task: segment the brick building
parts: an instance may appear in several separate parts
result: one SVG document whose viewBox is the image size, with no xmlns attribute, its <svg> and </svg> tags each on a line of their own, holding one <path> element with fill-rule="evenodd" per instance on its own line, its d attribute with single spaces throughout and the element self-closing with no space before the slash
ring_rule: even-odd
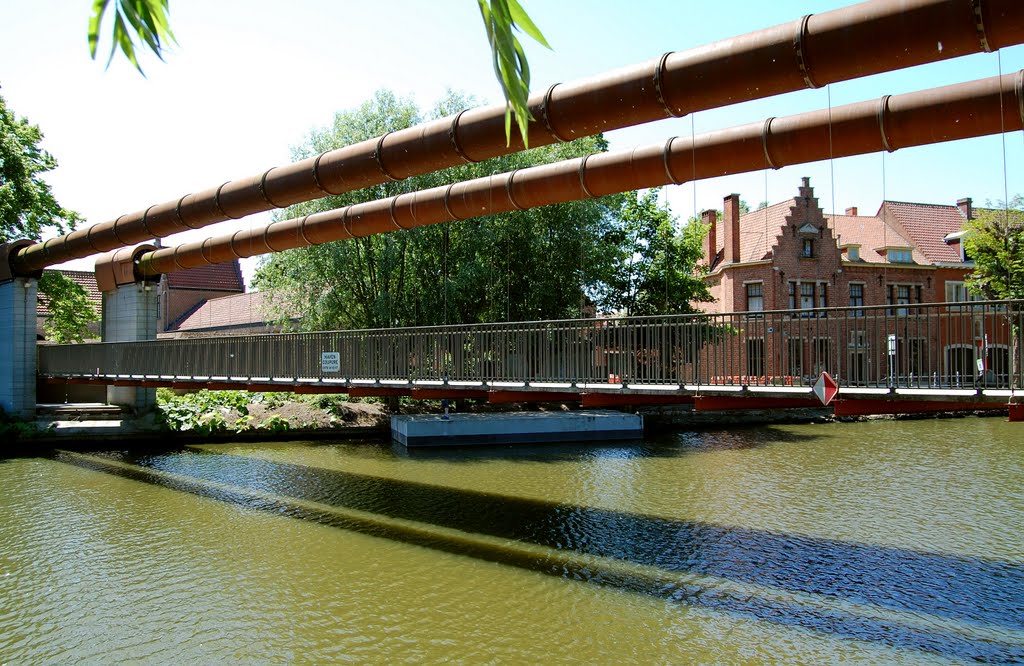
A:
<svg viewBox="0 0 1024 666">
<path fill-rule="evenodd" d="M 856 208 L 847 209 L 843 215 L 825 215 L 807 178 L 803 178 L 796 197 L 756 211 L 741 214 L 738 194 L 725 197 L 721 221 L 714 210 L 701 214 L 709 230 L 705 243 L 706 279 L 715 302 L 704 310 L 711 312 L 743 312 L 748 338 L 730 363 L 732 373 L 758 377 L 783 375 L 808 378 L 825 369 L 856 383 L 878 383 L 885 374 L 911 375 L 947 385 L 976 372 L 982 358 L 984 371 L 1007 372 L 1008 352 L 997 322 L 983 322 L 967 331 L 953 330 L 952 319 L 963 307 L 944 308 L 945 316 L 911 306 L 918 304 L 969 301 L 963 279 L 974 267 L 960 245 L 965 221 L 972 217 L 971 199 L 961 199 L 955 206 L 884 201 L 873 216 L 859 215 Z M 826 322 L 829 314 L 814 308 L 869 308 L 865 311 L 853 310 L 854 316 L 870 319 L 874 326 L 857 326 L 855 330 L 840 330 Z M 772 310 L 808 310 L 796 315 L 773 315 L 781 320 L 805 322 L 779 336 L 772 325 L 759 334 L 756 325 Z M 887 305 L 912 307 L 871 308 Z"/>
</svg>

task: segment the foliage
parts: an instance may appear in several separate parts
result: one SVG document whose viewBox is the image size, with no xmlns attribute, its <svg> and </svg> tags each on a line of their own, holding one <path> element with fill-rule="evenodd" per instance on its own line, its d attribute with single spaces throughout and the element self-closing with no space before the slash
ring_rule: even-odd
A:
<svg viewBox="0 0 1024 666">
<path fill-rule="evenodd" d="M 695 312 L 692 303 L 712 301 L 706 285 L 696 272 L 696 268 L 703 255 L 703 240 L 707 229 L 697 220 L 691 220 L 680 229 L 666 204 L 658 204 L 659 189 L 651 189 L 645 193 L 627 196 L 621 203 L 618 215 L 623 224 L 617 232 L 621 249 L 617 269 L 607 291 L 597 296 L 597 301 L 603 309 L 621 312 L 628 315 L 682 314 Z"/>
<path fill-rule="evenodd" d="M 43 136 L 38 126 L 30 124 L 26 118 L 17 118 L 0 96 L 0 242 L 22 239 L 39 240 L 45 228 L 52 228 L 58 233 L 69 233 L 81 218 L 73 211 L 60 207 L 42 175 L 58 166 L 55 158 L 40 146 Z M 40 296 L 48 303 L 49 314 L 44 325 L 48 338 L 60 342 L 80 341 L 88 335 L 88 324 L 97 320 L 98 316 L 88 301 L 84 289 L 58 272 L 49 271 L 44 273 L 38 284 Z"/>
<path fill-rule="evenodd" d="M 307 330 L 349 329 L 470 322 L 571 317 L 581 314 L 583 294 L 612 275 L 619 250 L 615 242 L 616 215 L 622 195 L 602 199 L 582 201 L 343 241 L 275 254 L 264 258 L 255 278 L 259 290 L 278 292 L 277 302 L 287 305 L 275 314 L 284 320 L 294 311 L 303 312 L 301 327 Z M 296 217 L 407 192 L 588 154 L 607 149 L 603 137 L 590 137 L 478 163 L 457 166 L 438 173 L 414 177 L 290 207 L 278 219 Z M 336 114 L 333 126 L 312 132 L 305 144 L 294 150 L 294 159 L 302 159 L 335 147 L 349 145 L 422 122 L 421 114 L 412 102 L 383 91 L 357 109 Z M 472 100 L 450 93 L 434 110 L 432 117 L 442 117 L 467 106 Z"/>
<path fill-rule="evenodd" d="M 50 270 L 44 271 L 38 282 L 40 294 L 47 306 L 48 313 L 44 322 L 44 329 L 47 339 L 62 344 L 74 342 L 81 342 L 86 338 L 91 336 L 88 325 L 99 320 L 99 314 L 88 299 L 87 293 L 83 287 L 60 272 Z"/>
<path fill-rule="evenodd" d="M 68 233 L 81 218 L 75 213 L 58 205 L 42 175 L 57 167 L 57 162 L 52 155 L 40 147 L 43 136 L 38 126 L 30 124 L 26 118 L 17 118 L 0 96 L 0 243 L 23 238 L 39 240 L 44 228 L 53 227 L 60 233 Z"/>
<path fill-rule="evenodd" d="M 505 127 L 507 143 L 511 141 L 511 114 L 515 115 L 524 146 L 528 146 L 528 122 L 534 119 L 528 108 L 530 81 L 530 70 L 524 50 L 513 32 L 513 28 L 521 30 L 548 49 L 552 48 L 517 0 L 477 0 L 491 49 L 495 74 L 506 100 Z"/>
<path fill-rule="evenodd" d="M 528 107 L 530 72 L 525 52 L 513 31 L 522 31 L 547 48 L 551 48 L 541 32 L 517 0 L 477 0 L 491 50 L 495 75 L 506 101 L 505 129 L 507 142 L 511 141 L 511 115 L 515 115 L 524 146 L 528 146 L 528 122 L 533 119 Z M 162 61 L 165 47 L 176 42 L 169 20 L 169 0 L 113 0 L 114 21 L 107 67 L 119 49 L 144 77 L 136 53 L 138 46 L 145 46 Z M 95 60 L 100 36 L 101 23 L 111 0 L 94 0 L 88 30 L 89 55 Z"/>
<path fill-rule="evenodd" d="M 976 209 L 976 216 L 966 224 L 967 233 L 963 241 L 967 255 L 975 261 L 975 270 L 966 279 L 967 286 L 974 292 L 988 299 L 1024 299 L 1024 197 L 1018 194 L 1007 204 L 1000 202 L 993 208 Z"/>
<path fill-rule="evenodd" d="M 269 417 L 257 426 L 257 429 L 264 430 L 274 433 L 279 433 L 288 431 L 291 427 L 290 422 L 285 418 L 275 414 Z"/>
<path fill-rule="evenodd" d="M 31 439 L 37 437 L 41 434 L 52 431 L 52 425 L 41 432 L 36 423 L 16 417 L 7 413 L 0 405 L 0 442 L 4 442 L 8 443 L 21 440 Z"/>
<path fill-rule="evenodd" d="M 175 38 L 168 22 L 169 0 L 113 0 L 114 25 L 112 31 L 111 49 L 107 62 L 108 68 L 118 48 L 144 77 L 144 73 L 136 56 L 136 44 L 133 36 L 138 38 L 140 42 L 139 46 L 145 46 L 162 61 L 164 50 L 168 44 L 175 43 Z M 90 55 L 95 61 L 99 39 L 99 32 L 103 18 L 111 0 L 93 0 L 92 14 L 89 21 L 88 36 Z"/>
<path fill-rule="evenodd" d="M 204 390 L 194 393 L 178 395 L 167 389 L 157 389 L 157 421 L 166 429 L 179 432 L 191 432 L 200 436 L 228 430 L 227 416 L 237 412 L 244 416 L 248 414 L 250 395 L 247 391 L 216 391 Z"/>
</svg>

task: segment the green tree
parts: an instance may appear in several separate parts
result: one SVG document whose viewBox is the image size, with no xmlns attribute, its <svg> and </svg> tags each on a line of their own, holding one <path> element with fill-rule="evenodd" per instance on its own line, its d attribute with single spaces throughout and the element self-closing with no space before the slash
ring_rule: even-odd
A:
<svg viewBox="0 0 1024 666">
<path fill-rule="evenodd" d="M 711 295 L 696 268 L 703 255 L 703 242 L 706 230 L 700 221 L 692 219 L 680 228 L 666 203 L 659 203 L 660 187 L 641 193 L 628 194 L 621 200 L 617 216 L 622 221 L 617 231 L 620 250 L 617 269 L 606 290 L 597 300 L 603 309 L 622 312 L 628 315 L 682 314 L 696 312 L 693 303 L 712 301 Z"/>
<path fill-rule="evenodd" d="M 56 167 L 58 163 L 52 155 L 40 147 L 43 136 L 38 126 L 30 124 L 26 118 L 19 118 L 8 108 L 4 99 L 0 95 L 0 243 L 21 238 L 39 240 L 44 227 L 52 227 L 59 233 L 68 233 L 81 218 L 74 212 L 60 206 L 42 176 Z"/>
<path fill-rule="evenodd" d="M 57 343 L 81 342 L 92 335 L 88 328 L 89 324 L 99 320 L 98 313 L 88 299 L 86 291 L 78 284 L 66 276 L 54 270 L 43 271 L 38 284 L 40 297 L 46 304 L 48 313 L 43 325 L 47 339 Z"/>
<path fill-rule="evenodd" d="M 977 209 L 975 218 L 969 221 L 966 226 L 967 233 L 963 240 L 967 256 L 974 260 L 975 269 L 966 279 L 967 288 L 988 299 L 1024 299 L 1024 197 L 1018 194 L 1009 203 L 1001 202 L 994 208 Z M 1011 306 L 1007 314 L 1016 344 L 1012 344 L 1011 377 L 1015 387 L 1019 387 L 1021 362 L 1020 353 L 1020 306 Z"/>
<path fill-rule="evenodd" d="M 994 208 L 977 209 L 975 218 L 966 224 L 967 233 L 964 239 L 966 253 L 975 263 L 975 270 L 966 279 L 967 286 L 977 294 L 989 299 L 1024 299 L 1024 197 L 1018 194 L 1007 204 L 1001 202 Z"/>
<path fill-rule="evenodd" d="M 280 303 L 303 312 L 303 329 L 314 330 L 569 317 L 579 315 L 586 290 L 611 274 L 618 248 L 613 244 L 617 198 L 613 197 L 498 215 L 339 242 L 275 254 L 265 259 L 257 272 L 257 287 L 283 295 Z M 602 137 L 592 137 L 415 177 L 294 206 L 280 213 L 279 218 L 291 218 L 411 191 L 573 157 L 607 149 Z M 303 146 L 293 151 L 295 160 L 422 122 L 421 113 L 410 100 L 403 100 L 388 92 L 382 92 L 356 110 L 337 113 L 332 127 L 312 132 Z M 440 118 L 473 102 L 451 92 L 429 115 Z"/>
<path fill-rule="evenodd" d="M 73 211 L 63 208 L 56 200 L 42 175 L 58 166 L 56 160 L 40 146 L 43 136 L 39 128 L 24 118 L 17 118 L 0 96 L 0 243 L 18 239 L 40 240 L 44 229 L 51 228 L 60 233 L 70 232 L 81 218 Z M 49 272 L 39 282 L 40 296 L 48 301 L 51 314 L 45 325 L 49 335 L 61 341 L 80 340 L 87 334 L 88 324 L 99 317 L 88 303 L 84 289 L 59 273 Z"/>
</svg>

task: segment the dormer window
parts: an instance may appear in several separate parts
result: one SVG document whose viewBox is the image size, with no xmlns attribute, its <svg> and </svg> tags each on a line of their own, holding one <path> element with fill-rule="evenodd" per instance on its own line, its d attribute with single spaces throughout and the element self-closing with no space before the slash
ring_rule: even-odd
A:
<svg viewBox="0 0 1024 666">
<path fill-rule="evenodd" d="M 806 258 L 811 258 L 814 256 L 813 247 L 813 239 L 809 238 L 804 238 L 802 242 L 801 257 Z"/>
<path fill-rule="evenodd" d="M 887 252 L 887 258 L 889 262 L 896 263 L 913 263 L 912 250 L 908 248 L 890 248 Z"/>
<path fill-rule="evenodd" d="M 847 255 L 848 259 L 852 261 L 859 261 L 860 259 L 859 247 L 849 247 Z"/>
</svg>

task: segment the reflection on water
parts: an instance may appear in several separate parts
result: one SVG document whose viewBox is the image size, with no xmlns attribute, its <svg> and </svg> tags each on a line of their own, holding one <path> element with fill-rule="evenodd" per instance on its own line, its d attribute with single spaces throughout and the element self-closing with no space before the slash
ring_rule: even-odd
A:
<svg viewBox="0 0 1024 666">
<path fill-rule="evenodd" d="M 814 661 L 859 656 L 879 661 L 930 659 L 1024 661 L 1024 473 L 1017 427 L 991 418 L 739 429 L 678 434 L 627 445 L 467 448 L 424 452 L 367 444 L 224 446 L 160 453 L 115 451 L 93 455 L 59 452 L 48 459 L 13 460 L 0 464 L 0 481 L 12 491 L 0 502 L 0 592 L 17 601 L 0 614 L 0 640 L 0 661 L 114 655 L 129 658 L 365 658 L 623 659 L 764 660 Z M 169 644 L 166 633 L 134 641 L 108 636 L 103 623 L 148 605 L 152 596 L 177 599 L 183 612 L 173 623 L 190 638 L 197 631 L 217 634 L 213 648 Z M 253 632 L 252 618 L 220 607 L 245 603 L 246 595 L 272 599 L 259 627 L 274 638 L 256 655 L 250 639 L 225 640 L 224 632 Z M 443 639 L 454 627 L 490 622 L 496 611 L 509 638 L 481 637 L 489 647 Z M 286 558 L 306 597 L 278 597 L 280 558 Z M 606 624 L 623 615 L 638 618 L 633 632 L 609 632 Z M 69 606 L 91 629 L 63 632 Z M 572 616 L 575 640 L 549 630 Z M 380 621 L 381 601 L 373 591 L 388 592 L 386 615 L 399 626 Z M 298 637 L 291 628 L 295 615 L 314 618 Z M 284 530 L 291 536 L 287 548 L 266 543 Z M 40 627 L 53 627 L 56 641 L 39 641 Z M 249 559 L 267 570 L 250 581 Z M 75 638 L 93 636 L 89 654 Z M 349 598 L 354 586 L 374 598 Z M 309 604 L 333 609 L 310 615 Z M 67 602 L 69 589 L 83 598 Z"/>
</svg>

